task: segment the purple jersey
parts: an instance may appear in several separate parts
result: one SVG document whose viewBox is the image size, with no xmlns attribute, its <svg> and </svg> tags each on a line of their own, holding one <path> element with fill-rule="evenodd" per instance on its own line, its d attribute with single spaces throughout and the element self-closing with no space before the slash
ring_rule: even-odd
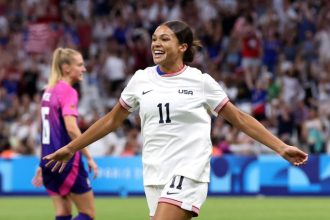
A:
<svg viewBox="0 0 330 220">
<path fill-rule="evenodd" d="M 42 157 L 54 152 L 69 143 L 71 139 L 65 127 L 64 116 L 70 115 L 78 117 L 77 107 L 78 101 L 78 95 L 75 89 L 67 83 L 63 81 L 59 81 L 54 87 L 45 91 L 42 97 L 41 104 L 42 128 Z M 49 195 L 66 195 L 71 192 L 79 194 L 87 192 L 91 189 L 89 183 L 88 176 L 83 164 L 81 157 L 81 153 L 77 152 L 68 163 L 62 173 L 51 172 L 51 168 L 46 168 L 45 165 L 47 161 L 41 159 L 40 166 L 42 169 L 43 182 Z"/>
<path fill-rule="evenodd" d="M 47 88 L 42 97 L 41 104 L 42 130 L 42 157 L 54 152 L 69 143 L 71 139 L 66 129 L 64 121 L 64 116 L 69 115 L 78 116 L 77 106 L 78 102 L 78 95 L 76 91 L 72 86 L 67 83 L 63 81 L 59 81 L 53 88 L 48 89 Z M 46 162 L 42 159 L 40 165 L 43 167 Z M 73 159 L 69 161 L 69 167 L 71 167 Z"/>
</svg>

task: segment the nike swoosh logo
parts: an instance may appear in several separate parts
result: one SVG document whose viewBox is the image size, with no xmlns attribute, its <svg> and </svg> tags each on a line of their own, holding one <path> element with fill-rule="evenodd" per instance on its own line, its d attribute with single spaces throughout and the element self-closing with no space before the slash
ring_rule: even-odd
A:
<svg viewBox="0 0 330 220">
<path fill-rule="evenodd" d="M 168 195 L 178 194 L 180 192 L 167 192 L 167 196 Z"/>
<path fill-rule="evenodd" d="M 145 91 L 142 92 L 142 95 L 144 95 L 152 91 L 152 88 L 151 90 Z"/>
</svg>

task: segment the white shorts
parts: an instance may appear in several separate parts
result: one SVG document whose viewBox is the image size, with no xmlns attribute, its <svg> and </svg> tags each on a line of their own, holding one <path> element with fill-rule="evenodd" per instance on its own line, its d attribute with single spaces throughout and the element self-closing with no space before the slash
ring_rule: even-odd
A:
<svg viewBox="0 0 330 220">
<path fill-rule="evenodd" d="M 193 216 L 198 216 L 200 208 L 206 199 L 208 190 L 208 183 L 195 181 L 186 177 L 180 176 L 175 176 L 165 185 L 157 185 L 145 186 L 145 192 L 149 209 L 149 213 L 151 217 L 155 215 L 156 210 L 158 203 L 166 203 L 175 205 L 189 211 L 193 212 Z"/>
<path fill-rule="evenodd" d="M 242 65 L 243 69 L 252 68 L 256 68 L 260 66 L 261 62 L 262 61 L 258 58 L 243 58 L 242 61 Z"/>
</svg>

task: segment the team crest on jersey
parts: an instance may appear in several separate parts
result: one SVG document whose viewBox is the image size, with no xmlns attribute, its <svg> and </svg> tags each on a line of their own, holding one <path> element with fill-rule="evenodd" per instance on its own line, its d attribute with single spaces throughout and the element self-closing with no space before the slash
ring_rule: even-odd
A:
<svg viewBox="0 0 330 220">
<path fill-rule="evenodd" d="M 45 92 L 42 97 L 42 100 L 45 101 L 50 101 L 51 93 Z"/>
<path fill-rule="evenodd" d="M 178 92 L 180 94 L 193 95 L 193 91 L 191 90 L 189 90 L 179 89 Z"/>
</svg>

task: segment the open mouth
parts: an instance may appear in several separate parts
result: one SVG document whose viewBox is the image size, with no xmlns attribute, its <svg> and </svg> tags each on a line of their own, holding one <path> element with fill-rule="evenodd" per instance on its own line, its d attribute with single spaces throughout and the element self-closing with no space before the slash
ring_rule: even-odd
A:
<svg viewBox="0 0 330 220">
<path fill-rule="evenodd" d="M 159 58 L 163 56 L 165 53 L 164 51 L 160 50 L 154 50 L 154 52 L 153 53 L 155 58 Z"/>
</svg>

